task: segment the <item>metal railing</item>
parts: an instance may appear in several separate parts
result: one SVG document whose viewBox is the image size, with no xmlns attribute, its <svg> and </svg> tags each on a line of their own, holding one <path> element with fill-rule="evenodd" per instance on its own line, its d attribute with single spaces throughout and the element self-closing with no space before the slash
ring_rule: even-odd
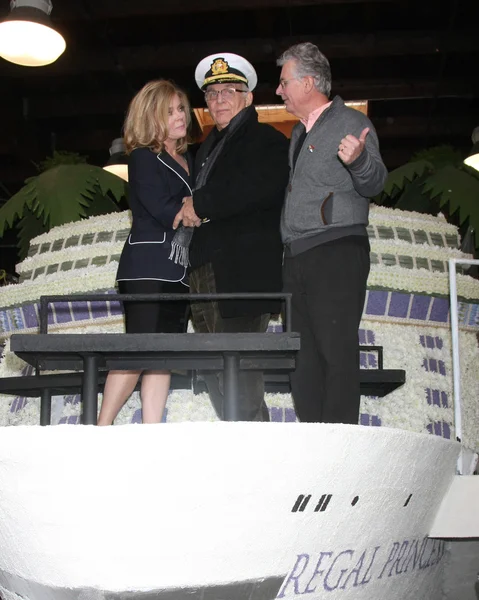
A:
<svg viewBox="0 0 479 600">
<path fill-rule="evenodd" d="M 106 293 L 100 294 L 78 294 L 43 296 L 40 297 L 39 319 L 39 333 L 44 334 L 48 333 L 48 308 L 49 304 L 57 302 L 78 302 L 101 301 L 107 302 L 124 301 L 186 301 L 190 302 L 203 301 L 230 300 L 282 300 L 285 306 L 284 315 L 284 326 L 286 332 L 291 332 L 291 301 L 292 293 L 217 293 L 195 294 L 191 293 L 177 294 L 168 294 L 164 293 L 150 294 L 110 294 Z"/>
</svg>

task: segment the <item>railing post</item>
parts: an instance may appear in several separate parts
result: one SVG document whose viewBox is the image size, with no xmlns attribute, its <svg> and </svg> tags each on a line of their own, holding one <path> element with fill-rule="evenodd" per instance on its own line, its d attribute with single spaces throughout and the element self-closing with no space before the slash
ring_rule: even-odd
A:
<svg viewBox="0 0 479 600">
<path fill-rule="evenodd" d="M 223 413 L 225 421 L 239 421 L 240 414 L 239 381 L 239 362 L 240 364 L 239 354 L 235 353 L 224 353 L 224 402 Z"/>
<path fill-rule="evenodd" d="M 49 389 L 41 389 L 40 414 L 40 426 L 47 426 L 51 424 L 51 393 Z"/>
<path fill-rule="evenodd" d="M 46 334 L 48 325 L 48 306 L 49 302 L 48 297 L 44 296 L 40 297 L 39 320 L 39 334 Z"/>
<path fill-rule="evenodd" d="M 454 406 L 454 424 L 457 441 L 462 443 L 462 415 L 461 392 L 460 367 L 459 330 L 457 288 L 456 275 L 456 265 L 460 264 L 479 265 L 479 260 L 475 259 L 458 259 L 450 258 L 449 263 L 450 313 L 451 336 L 452 338 L 453 372 Z M 462 475 L 464 471 L 463 456 L 463 448 L 461 451 L 457 465 L 457 472 Z"/>
<path fill-rule="evenodd" d="M 284 295 L 285 307 L 285 324 L 286 332 L 291 332 L 292 328 L 291 302 L 291 296 L 290 294 L 286 294 Z"/>
<path fill-rule="evenodd" d="M 98 399 L 98 357 L 95 355 L 86 355 L 83 360 L 84 364 L 84 372 L 82 390 L 82 411 L 81 422 L 85 425 L 97 425 Z"/>
</svg>

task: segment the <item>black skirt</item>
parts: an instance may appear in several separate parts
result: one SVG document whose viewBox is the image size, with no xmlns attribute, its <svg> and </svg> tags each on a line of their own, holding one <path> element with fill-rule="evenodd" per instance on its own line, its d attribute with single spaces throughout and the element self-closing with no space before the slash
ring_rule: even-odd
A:
<svg viewBox="0 0 479 600">
<path fill-rule="evenodd" d="M 145 302 L 125 301 L 123 305 L 125 317 L 125 325 L 126 333 L 186 333 L 189 308 L 189 303 L 185 301 L 167 301 Z M 175 282 L 152 280 L 133 280 L 125 281 L 118 281 L 119 292 L 125 294 L 139 294 L 160 293 L 187 294 L 190 288 L 180 282 Z"/>
</svg>

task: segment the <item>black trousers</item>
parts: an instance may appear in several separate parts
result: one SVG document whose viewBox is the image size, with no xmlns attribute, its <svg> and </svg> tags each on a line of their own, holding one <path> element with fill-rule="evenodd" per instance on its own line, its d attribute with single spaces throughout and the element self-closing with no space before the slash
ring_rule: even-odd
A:
<svg viewBox="0 0 479 600">
<path fill-rule="evenodd" d="M 196 333 L 213 333 L 266 332 L 270 318 L 270 314 L 225 318 L 221 316 L 217 302 L 191 302 L 191 309 L 192 320 Z M 262 372 L 248 371 L 240 371 L 239 378 L 239 421 L 269 421 L 269 412 L 264 399 L 264 384 Z M 191 293 L 216 293 L 216 284 L 212 265 L 208 263 L 195 269 L 189 276 L 190 288 Z M 224 421 L 224 401 L 222 373 L 213 373 L 203 372 L 202 376 L 207 386 L 211 402 L 219 419 Z"/>
<path fill-rule="evenodd" d="M 298 419 L 303 422 L 358 423 L 360 399 L 358 330 L 365 301 L 366 285 L 370 267 L 369 242 L 367 236 L 351 236 L 320 245 L 294 257 L 284 257 L 284 292 L 292 292 L 292 328 L 301 334 L 301 348 L 298 354 L 296 370 L 291 374 L 291 385 L 294 404 Z"/>
</svg>

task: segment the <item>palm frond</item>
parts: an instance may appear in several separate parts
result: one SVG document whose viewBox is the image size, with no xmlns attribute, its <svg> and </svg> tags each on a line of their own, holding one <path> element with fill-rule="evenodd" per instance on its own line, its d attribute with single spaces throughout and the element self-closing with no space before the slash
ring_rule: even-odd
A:
<svg viewBox="0 0 479 600">
<path fill-rule="evenodd" d="M 28 208 L 35 212 L 33 207 L 36 197 L 35 188 L 31 181 L 31 177 L 30 180 L 19 192 L 11 197 L 0 209 L 0 236 L 2 236 L 6 228 L 13 227 L 15 222 L 23 217 L 25 209 Z"/>
<path fill-rule="evenodd" d="M 127 192 L 127 186 L 123 180 L 99 167 L 87 164 L 69 164 L 56 166 L 26 181 L 26 185 L 0 208 L 0 236 L 5 229 L 13 226 L 16 220 L 21 219 L 26 208 L 30 209 L 37 217 L 42 219 L 44 224 L 48 222 L 50 227 L 67 223 L 86 216 L 93 199 L 98 196 L 98 189 L 105 196 L 112 198 L 118 204 Z"/>
<path fill-rule="evenodd" d="M 454 213 L 458 211 L 459 218 L 461 226 L 469 217 L 469 224 L 475 231 L 479 231 L 479 179 L 472 177 L 467 171 L 449 165 L 440 169 L 429 176 L 423 185 L 424 191 L 430 193 L 432 197 L 439 197 L 440 206 L 448 205 L 450 214 Z"/>
<path fill-rule="evenodd" d="M 408 182 L 412 182 L 416 178 L 421 176 L 426 172 L 432 172 L 434 169 L 432 163 L 426 160 L 421 160 L 408 163 L 391 171 L 388 176 L 383 192 L 389 196 L 392 195 L 395 191 L 404 189 Z"/>
</svg>

